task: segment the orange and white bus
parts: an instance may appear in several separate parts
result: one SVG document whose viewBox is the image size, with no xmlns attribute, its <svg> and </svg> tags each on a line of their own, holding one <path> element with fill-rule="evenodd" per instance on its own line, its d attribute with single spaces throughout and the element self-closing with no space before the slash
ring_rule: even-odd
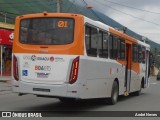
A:
<svg viewBox="0 0 160 120">
<path fill-rule="evenodd" d="M 119 95 L 129 95 L 129 93 L 133 92 L 138 95 L 141 93 L 141 88 L 145 88 L 149 86 L 148 80 L 149 66 L 149 56 L 150 46 L 147 44 L 116 30 L 113 28 L 100 22 L 92 20 L 82 15 L 69 13 L 50 13 L 44 12 L 42 13 L 32 14 L 17 16 L 15 24 L 15 34 L 13 46 L 12 79 L 13 91 L 19 93 L 19 95 L 32 94 L 43 97 L 49 97 L 58 98 L 62 101 L 70 101 L 78 99 L 105 98 L 112 104 L 116 103 Z"/>
</svg>

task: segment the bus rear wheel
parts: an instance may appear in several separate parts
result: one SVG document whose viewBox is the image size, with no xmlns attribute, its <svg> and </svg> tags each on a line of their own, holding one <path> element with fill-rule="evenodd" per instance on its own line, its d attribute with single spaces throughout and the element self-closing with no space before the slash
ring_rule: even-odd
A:
<svg viewBox="0 0 160 120">
<path fill-rule="evenodd" d="M 141 94 L 142 90 L 142 83 L 141 81 L 140 89 L 138 91 L 134 92 L 134 95 L 139 96 Z"/>
<path fill-rule="evenodd" d="M 109 104 L 113 105 L 117 103 L 118 99 L 119 89 L 118 84 L 115 80 L 112 87 L 111 96 L 109 99 Z"/>
</svg>

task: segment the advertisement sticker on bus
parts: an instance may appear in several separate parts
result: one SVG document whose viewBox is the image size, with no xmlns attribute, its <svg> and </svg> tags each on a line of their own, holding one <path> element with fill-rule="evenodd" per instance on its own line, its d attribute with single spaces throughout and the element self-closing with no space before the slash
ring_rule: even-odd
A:
<svg viewBox="0 0 160 120">
<path fill-rule="evenodd" d="M 40 66 L 36 65 L 35 68 L 35 70 L 44 71 L 51 71 L 51 66 Z"/>
<path fill-rule="evenodd" d="M 37 74 L 37 78 L 48 78 L 50 74 L 51 73 L 38 73 L 40 72 L 36 73 Z"/>
</svg>

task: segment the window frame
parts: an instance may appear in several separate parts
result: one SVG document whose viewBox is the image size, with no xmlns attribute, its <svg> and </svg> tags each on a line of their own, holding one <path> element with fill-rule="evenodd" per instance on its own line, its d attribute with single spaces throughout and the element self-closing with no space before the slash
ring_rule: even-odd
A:
<svg viewBox="0 0 160 120">
<path fill-rule="evenodd" d="M 142 63 L 142 47 L 139 43 L 138 45 L 138 62 L 141 63 Z"/>
<path fill-rule="evenodd" d="M 118 40 L 119 36 L 116 35 L 111 33 L 109 36 L 109 49 L 110 53 L 109 51 L 110 59 L 117 60 L 118 58 Z M 116 47 L 115 48 L 115 46 L 116 46 Z"/>
<path fill-rule="evenodd" d="M 108 46 L 109 42 L 109 39 L 107 38 L 106 46 L 106 50 L 104 46 L 104 40 L 106 39 L 104 39 L 106 36 L 104 35 L 107 35 L 107 37 L 109 37 L 109 36 L 108 32 L 101 29 L 99 31 L 99 35 L 101 32 L 102 37 L 101 35 L 101 39 L 100 39 L 98 39 L 98 45 L 99 46 L 99 41 L 101 40 L 102 46 L 101 45 L 102 51 L 102 55 L 100 55 L 100 53 L 101 52 L 97 52 L 99 53 L 98 56 L 101 58 L 106 58 L 106 60 L 109 56 L 109 50 Z M 107 52 L 107 54 L 104 54 L 104 50 L 108 51 Z M 99 47 L 98 48 L 98 51 L 99 51 L 100 51 Z"/>
<path fill-rule="evenodd" d="M 117 45 L 118 53 L 117 51 L 118 55 L 118 59 L 121 60 L 125 60 L 125 44 L 125 40 L 123 38 L 119 37 L 119 39 L 117 41 Z M 121 56 L 124 54 L 124 57 Z M 123 47 L 124 47 L 124 49 L 122 49 Z M 124 46 L 123 46 L 123 45 L 124 45 Z"/>
<path fill-rule="evenodd" d="M 142 46 L 142 63 L 145 64 L 146 62 L 146 47 Z M 143 52 L 143 50 L 144 50 L 144 51 Z"/>
<path fill-rule="evenodd" d="M 87 56 L 92 57 L 97 57 L 98 55 L 98 43 L 97 45 L 98 41 L 97 42 L 98 39 L 98 27 L 91 25 L 87 23 L 86 25 L 85 23 L 85 46 L 86 50 L 85 48 Z M 97 34 L 96 37 L 97 38 L 96 41 L 96 53 L 95 51 L 96 55 L 93 54 L 88 52 L 89 50 L 91 53 L 92 49 L 91 51 L 92 47 L 91 49 L 92 45 L 92 41 L 91 43 L 92 39 L 92 37 L 91 32 L 92 34 L 92 29 L 95 29 L 97 31 L 96 34 Z M 88 51 L 86 46 L 87 46 L 86 42 L 87 44 L 86 39 L 86 27 L 90 28 L 90 30 L 89 35 L 90 33 L 89 38 L 89 47 L 90 51 L 89 49 Z"/>
<path fill-rule="evenodd" d="M 134 43 L 133 42 L 132 49 L 132 61 L 134 62 L 138 62 L 139 61 L 138 58 L 139 60 L 138 56 L 138 52 L 139 54 L 138 49 L 138 44 Z"/>
</svg>

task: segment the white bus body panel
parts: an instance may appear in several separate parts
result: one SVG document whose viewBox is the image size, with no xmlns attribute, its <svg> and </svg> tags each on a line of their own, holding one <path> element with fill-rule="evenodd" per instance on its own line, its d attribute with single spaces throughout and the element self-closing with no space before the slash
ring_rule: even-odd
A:
<svg viewBox="0 0 160 120">
<path fill-rule="evenodd" d="M 108 59 L 99 59 L 92 57 L 88 57 L 80 56 L 79 69 L 78 77 L 77 81 L 73 84 L 68 84 L 71 66 L 73 59 L 77 57 L 78 56 L 72 56 L 68 55 L 64 56 L 58 55 L 40 55 L 36 54 L 37 59 L 39 57 L 44 57 L 49 58 L 53 56 L 55 59 L 51 62 L 50 60 L 46 61 L 37 60 L 33 61 L 33 60 L 29 58 L 35 54 L 15 54 L 18 60 L 19 66 L 19 81 L 13 80 L 13 90 L 14 92 L 23 93 L 27 93 L 39 95 L 43 95 L 59 97 L 69 97 L 85 99 L 92 98 L 101 98 L 110 97 L 111 95 L 111 91 L 113 82 L 116 77 L 117 76 L 119 80 L 120 88 L 120 94 L 124 94 L 124 74 L 125 68 L 120 64 L 115 61 Z M 50 66 L 52 70 L 43 71 L 45 70 L 35 70 L 35 65 L 42 66 Z M 37 78 L 37 72 L 40 73 L 49 73 L 49 76 L 41 76 L 44 78 Z M 61 58 L 60 61 L 56 61 L 56 58 Z M 23 73 L 24 71 L 28 70 L 28 73 Z"/>
</svg>

